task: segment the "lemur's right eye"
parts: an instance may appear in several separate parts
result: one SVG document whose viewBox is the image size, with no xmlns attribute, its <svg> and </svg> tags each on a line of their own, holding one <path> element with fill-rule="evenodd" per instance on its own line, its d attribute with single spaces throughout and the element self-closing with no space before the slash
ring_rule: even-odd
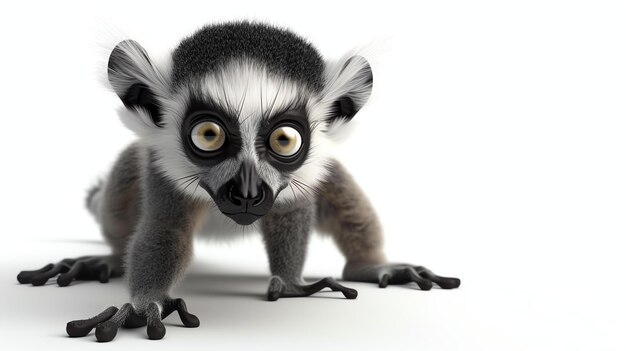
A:
<svg viewBox="0 0 626 351">
<path fill-rule="evenodd" d="M 215 151 L 219 149 L 224 145 L 226 137 L 224 129 L 217 123 L 212 121 L 201 121 L 194 126 L 191 131 L 191 139 L 195 147 L 203 151 Z"/>
</svg>

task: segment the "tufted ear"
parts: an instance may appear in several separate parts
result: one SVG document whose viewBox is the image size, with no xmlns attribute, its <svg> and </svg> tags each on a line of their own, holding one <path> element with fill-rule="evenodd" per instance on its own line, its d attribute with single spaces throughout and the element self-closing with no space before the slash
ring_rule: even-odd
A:
<svg viewBox="0 0 626 351">
<path fill-rule="evenodd" d="M 323 94 L 323 99 L 330 105 L 327 116 L 327 121 L 331 124 L 335 124 L 351 120 L 367 101 L 371 94 L 373 83 L 373 76 L 371 68 L 366 59 L 361 56 L 351 56 L 334 63 L 327 64 L 325 75 L 325 86 Z"/>
<path fill-rule="evenodd" d="M 132 129 L 136 129 L 137 125 L 141 125 L 145 128 L 159 126 L 162 121 L 161 109 L 157 97 L 166 90 L 168 85 L 166 79 L 150 59 L 146 52 L 136 41 L 126 40 L 119 43 L 111 52 L 108 62 L 108 79 L 113 89 L 128 110 L 138 112 L 136 117 L 143 121 L 123 121 Z"/>
</svg>

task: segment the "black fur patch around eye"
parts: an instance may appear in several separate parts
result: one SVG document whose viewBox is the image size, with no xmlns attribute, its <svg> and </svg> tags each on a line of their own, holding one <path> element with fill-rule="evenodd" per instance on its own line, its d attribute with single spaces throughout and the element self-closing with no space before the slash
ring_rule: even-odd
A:
<svg viewBox="0 0 626 351">
<path fill-rule="evenodd" d="M 287 111 L 276 115 L 269 119 L 265 119 L 261 124 L 259 130 L 256 144 L 257 152 L 278 170 L 282 171 L 291 172 L 296 170 L 303 165 L 309 155 L 311 129 L 304 108 L 297 110 Z M 302 140 L 302 144 L 299 151 L 295 155 L 287 157 L 274 153 L 269 145 L 269 137 L 274 130 L 282 126 L 288 126 L 294 128 L 300 133 Z"/>
<path fill-rule="evenodd" d="M 228 158 L 236 157 L 241 148 L 241 141 L 239 125 L 237 118 L 231 115 L 216 104 L 209 101 L 203 101 L 197 98 L 192 98 L 188 106 L 186 116 L 182 123 L 181 134 L 181 138 L 185 152 L 191 161 L 200 166 L 213 166 Z M 191 137 L 191 132 L 194 126 L 201 121 L 213 121 L 219 124 L 223 128 L 226 135 L 226 139 L 223 147 L 215 151 L 206 151 L 200 150 L 194 146 Z"/>
<path fill-rule="evenodd" d="M 302 38 L 290 31 L 270 26 L 266 24 L 243 21 L 206 26 L 191 36 L 183 40 L 173 54 L 173 80 L 175 84 L 179 84 L 212 71 L 234 58 L 247 57 L 259 61 L 267 66 L 270 71 L 285 76 L 308 85 L 314 91 L 321 91 L 323 84 L 324 61 L 318 51 L 309 43 Z"/>
</svg>

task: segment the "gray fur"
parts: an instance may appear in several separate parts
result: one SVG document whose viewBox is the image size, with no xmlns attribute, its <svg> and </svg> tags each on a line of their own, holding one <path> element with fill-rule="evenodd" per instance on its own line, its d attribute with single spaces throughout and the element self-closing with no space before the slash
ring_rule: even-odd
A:
<svg viewBox="0 0 626 351">
<path fill-rule="evenodd" d="M 111 246 L 114 255 L 122 255 L 140 217 L 141 196 L 140 192 L 141 176 L 141 150 L 137 143 L 131 145 L 121 153 L 114 165 L 106 181 L 101 189 L 100 203 L 92 201 L 96 217 L 100 224 L 103 235 Z"/>
<path fill-rule="evenodd" d="M 65 287 L 74 279 L 98 279 L 102 282 L 121 274 L 122 255 L 132 302 L 85 321 L 70 321 L 67 328 L 69 336 L 85 336 L 94 326 L 99 341 L 112 341 L 120 326 L 147 324 L 148 337 L 159 340 L 166 332 L 160 319 L 177 309 L 185 326 L 198 327 L 199 319 L 187 312 L 183 300 L 169 298 L 169 292 L 182 276 L 192 257 L 194 232 L 217 232 L 223 223 L 251 223 L 219 207 L 219 200 L 236 202 L 233 187 L 221 187 L 237 176 L 242 164 L 247 163 L 252 187 L 266 182 L 276 198 L 258 216 L 272 276 L 268 290 L 268 298 L 308 296 L 326 288 L 341 292 L 348 299 L 357 298 L 357 292 L 328 277 L 307 285 L 302 276 L 310 234 L 314 228 L 331 235 L 346 259 L 343 276 L 347 280 L 399 284 L 413 282 L 426 291 L 435 283 L 444 288 L 459 287 L 459 279 L 440 277 L 421 266 L 386 263 L 380 223 L 367 197 L 340 163 L 329 157 L 330 135 L 354 116 L 368 100 L 372 87 L 371 67 L 361 56 L 346 57 L 336 62 L 323 62 L 318 52 L 307 42 L 288 31 L 253 23 L 242 22 L 206 27 L 182 42 L 173 55 L 173 72 L 157 68 L 140 45 L 133 41 L 123 41 L 113 50 L 109 62 L 109 81 L 126 107 L 121 114 L 124 123 L 141 137 L 121 154 L 105 181 L 88 192 L 87 205 L 100 224 L 103 235 L 113 249 L 111 256 L 68 259 L 35 271 L 23 271 L 18 276 L 18 282 L 40 285 L 59 273 L 58 284 Z M 182 146 L 189 136 L 183 125 L 193 98 L 223 104 L 218 110 L 227 110 L 230 105 L 237 106 L 237 136 L 224 159 L 185 153 Z M 268 132 L 261 128 L 266 119 L 283 118 L 273 112 L 282 110 L 284 117 L 296 100 L 306 113 L 298 124 L 309 124 L 310 143 L 308 153 L 301 153 L 297 164 L 281 160 L 264 151 Z M 266 200 L 239 197 L 247 211 Z M 203 106 L 197 112 L 203 113 L 217 106 Z M 220 187 L 222 195 L 213 194 Z M 202 158 L 193 163 L 194 155 Z M 287 119 L 281 123 L 296 123 Z"/>
<path fill-rule="evenodd" d="M 309 238 L 314 222 L 314 212 L 312 204 L 307 201 L 302 201 L 300 203 L 288 206 L 284 205 L 275 205 L 273 209 L 262 219 L 261 225 L 261 229 L 270 265 L 271 274 L 274 276 L 279 276 L 285 283 L 302 284 L 302 270 L 304 265 Z"/>
<path fill-rule="evenodd" d="M 375 212 L 368 199 L 352 177 L 338 161 L 334 160 L 329 165 L 330 173 L 325 182 L 320 186 L 317 206 L 318 218 L 317 227 L 321 232 L 330 233 L 349 264 L 378 264 L 386 261 L 382 250 L 383 244 L 382 228 Z"/>
<path fill-rule="evenodd" d="M 137 224 L 136 233 L 130 242 L 125 262 L 132 303 L 139 313 L 151 302 L 162 303 L 168 296 L 169 290 L 182 275 L 192 256 L 192 242 L 196 219 L 200 206 L 175 190 L 171 183 L 158 172 L 154 163 L 154 157 L 150 156 L 148 161 L 147 170 L 143 183 L 144 199 L 141 211 L 142 215 Z"/>
<path fill-rule="evenodd" d="M 96 216 L 100 209 L 96 206 L 102 201 L 98 201 L 98 197 L 103 193 L 101 191 L 104 183 L 100 180 L 96 184 L 89 189 L 85 200 L 85 204 L 90 213 Z"/>
</svg>

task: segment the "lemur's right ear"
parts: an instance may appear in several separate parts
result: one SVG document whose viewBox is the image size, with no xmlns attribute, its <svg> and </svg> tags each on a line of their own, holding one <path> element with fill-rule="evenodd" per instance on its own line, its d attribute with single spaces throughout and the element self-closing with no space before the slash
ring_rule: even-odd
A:
<svg viewBox="0 0 626 351">
<path fill-rule="evenodd" d="M 159 93 L 162 93 L 167 87 L 167 83 L 165 78 L 155 65 L 151 61 L 146 52 L 138 43 L 132 40 L 126 40 L 119 43 L 113 50 L 110 55 L 108 62 L 108 79 L 112 87 L 127 108 L 138 113 L 140 118 L 144 119 L 148 116 L 150 121 L 143 121 L 144 123 L 151 122 L 152 126 L 159 126 L 162 121 L 161 110 L 157 97 Z"/>
</svg>

